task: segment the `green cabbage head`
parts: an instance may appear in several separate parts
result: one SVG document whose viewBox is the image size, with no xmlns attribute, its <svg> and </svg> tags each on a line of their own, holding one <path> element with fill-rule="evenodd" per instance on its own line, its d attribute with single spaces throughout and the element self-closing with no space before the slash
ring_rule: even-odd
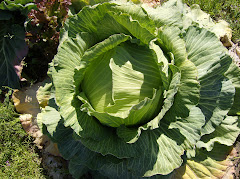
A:
<svg viewBox="0 0 240 179">
<path fill-rule="evenodd" d="M 238 116 L 240 109 L 240 72 L 239 68 L 235 65 L 216 35 L 213 27 L 196 18 L 197 13 L 186 6 L 180 1 L 172 0 L 163 5 L 154 9 L 143 5 L 135 5 L 131 3 L 124 3 L 110 2 L 84 7 L 77 15 L 70 16 L 61 32 L 60 43 L 57 54 L 50 65 L 49 73 L 52 79 L 52 84 L 45 86 L 42 91 L 51 89 L 49 103 L 38 116 L 39 124 L 45 134 L 49 135 L 54 142 L 58 143 L 59 150 L 64 158 L 70 161 L 69 168 L 74 177 L 79 178 L 89 170 L 98 172 L 96 179 L 101 175 L 110 178 L 133 178 L 152 177 L 159 178 L 164 175 L 169 176 L 189 158 L 195 157 L 202 148 L 210 153 L 216 143 L 228 146 L 233 145 L 239 133 Z"/>
</svg>

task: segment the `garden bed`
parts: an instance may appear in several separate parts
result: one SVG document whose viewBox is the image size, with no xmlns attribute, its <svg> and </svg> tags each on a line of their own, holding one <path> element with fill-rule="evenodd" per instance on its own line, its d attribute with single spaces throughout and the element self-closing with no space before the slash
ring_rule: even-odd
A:
<svg viewBox="0 0 240 179">
<path fill-rule="evenodd" d="M 17 84 L 23 87 L 19 90 L 15 90 L 12 97 L 17 112 L 21 114 L 19 118 L 23 128 L 28 134 L 34 138 L 34 142 L 40 151 L 40 155 L 39 155 L 41 163 L 47 176 L 53 178 L 72 178 L 72 176 L 69 172 L 69 160 L 65 160 L 59 150 L 57 142 L 52 142 L 50 134 L 44 135 L 39 128 L 39 124 L 37 121 L 37 116 L 41 111 L 48 104 L 49 94 L 45 95 L 42 101 L 39 101 L 38 95 L 43 95 L 42 93 L 38 93 L 39 88 L 44 85 L 46 81 L 50 81 L 47 76 L 48 65 L 54 57 L 57 52 L 57 48 L 59 41 L 59 29 L 63 26 L 66 19 L 69 6 L 72 3 L 68 2 L 65 4 L 58 4 L 57 9 L 43 9 L 46 4 L 42 3 L 37 4 L 39 9 L 32 10 L 28 15 L 32 19 L 33 29 L 29 28 L 26 34 L 29 50 L 25 59 L 25 60 L 15 66 L 18 70 L 18 75 L 21 79 L 21 84 Z M 239 30 L 239 26 L 230 25 L 236 28 L 233 39 L 231 31 L 226 24 L 223 23 L 216 28 L 212 27 L 211 24 L 216 24 L 211 20 L 210 15 L 202 14 L 204 17 L 202 21 L 200 18 L 200 24 L 206 22 L 206 18 L 210 22 L 210 30 L 216 33 L 223 44 L 228 50 L 229 54 L 237 65 L 240 66 L 240 47 L 238 46 L 239 40 L 238 34 L 235 32 Z M 209 159 L 205 162 L 211 162 L 210 167 L 217 165 L 222 165 L 221 169 L 218 171 L 222 178 L 239 177 L 239 169 L 240 161 L 239 157 L 240 147 L 239 137 L 233 147 L 229 155 L 225 155 L 220 159 L 213 160 Z M 192 166 L 197 165 L 205 167 L 206 165 L 204 161 L 188 160 L 185 165 L 178 169 L 172 177 L 176 176 L 177 177 L 193 174 L 199 175 L 198 171 Z M 239 16 L 235 11 L 240 5 L 234 4 L 230 9 L 232 20 L 227 18 L 230 22 L 238 20 Z M 146 1 L 148 6 L 156 6 L 161 4 L 163 2 L 151 1 Z M 218 177 L 218 175 L 207 167 L 203 169 L 210 170 L 209 176 Z M 224 27 L 224 33 L 218 33 L 217 31 L 219 27 Z M 86 173 L 84 176 L 90 178 L 95 174 Z M 49 16 L 48 12 L 55 12 L 55 16 Z M 213 18 L 218 20 L 220 16 L 214 14 Z M 223 6 L 228 12 L 227 2 Z M 21 48 L 22 55 L 25 56 L 25 50 Z M 199 3 L 202 8 L 206 8 L 203 3 Z M 51 2 L 48 7 L 53 7 Z M 74 11 L 78 11 L 77 7 Z M 190 173 L 192 169 L 194 173 Z M 209 7 L 213 8 L 210 4 Z"/>
</svg>

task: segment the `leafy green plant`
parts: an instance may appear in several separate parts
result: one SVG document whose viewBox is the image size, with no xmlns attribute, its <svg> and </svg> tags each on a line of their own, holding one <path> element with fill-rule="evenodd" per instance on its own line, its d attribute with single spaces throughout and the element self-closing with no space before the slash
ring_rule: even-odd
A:
<svg viewBox="0 0 240 179">
<path fill-rule="evenodd" d="M 1 25 L 0 34 L 0 89 L 3 86 L 8 86 L 12 88 L 20 88 L 20 83 L 19 83 L 22 66 L 21 62 L 28 52 L 28 48 L 25 42 L 25 37 L 24 24 L 26 17 L 27 12 L 36 6 L 28 0 L 20 1 L 17 0 L 13 1 L 5 0 L 0 3 L 0 27 Z"/>
<path fill-rule="evenodd" d="M 222 166 L 215 163 L 221 157 L 214 155 L 217 147 L 224 151 L 229 151 L 240 132 L 239 124 L 240 104 L 239 98 L 240 92 L 240 69 L 235 65 L 216 35 L 220 35 L 215 30 L 215 23 L 196 7 L 191 9 L 177 0 L 171 0 L 154 9 L 143 5 L 135 5 L 131 3 L 106 3 L 85 7 L 77 14 L 68 18 L 61 32 L 58 52 L 50 65 L 49 73 L 53 82 L 39 89 L 39 101 L 48 100 L 48 106 L 43 106 L 42 112 L 38 116 L 38 121 L 42 131 L 58 144 L 58 148 L 65 159 L 70 160 L 69 169 L 74 178 L 79 178 L 90 170 L 109 178 L 116 178 L 169 177 L 179 175 L 178 168 L 186 163 L 189 165 L 195 162 L 207 167 L 217 169 Z M 210 175 L 201 173 L 201 177 Z M 213 176 L 217 173 L 213 172 Z"/>
</svg>

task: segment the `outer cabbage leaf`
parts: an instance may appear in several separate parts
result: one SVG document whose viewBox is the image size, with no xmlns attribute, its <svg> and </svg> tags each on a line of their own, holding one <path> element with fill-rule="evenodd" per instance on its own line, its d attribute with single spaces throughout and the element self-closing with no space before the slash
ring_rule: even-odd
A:
<svg viewBox="0 0 240 179">
<path fill-rule="evenodd" d="M 214 132 L 210 134 L 206 135 L 204 135 L 201 139 L 201 141 L 198 141 L 197 145 L 195 145 L 199 148 L 206 148 L 207 151 L 211 151 L 212 150 L 215 143 L 218 143 L 223 144 L 227 146 L 232 146 L 235 142 L 236 139 L 240 133 L 240 130 L 239 117 L 235 116 L 227 116 L 221 123 L 219 126 L 217 126 Z"/>
<path fill-rule="evenodd" d="M 185 37 L 187 50 L 188 54 L 188 58 L 197 66 L 198 70 L 198 75 L 200 82 L 201 87 L 200 94 L 200 100 L 198 105 L 201 109 L 204 114 L 206 119 L 206 123 L 202 131 L 202 135 L 212 133 L 215 129 L 215 127 L 219 125 L 227 114 L 231 108 L 233 103 L 233 98 L 235 94 L 235 89 L 232 83 L 231 79 L 226 78 L 224 74 L 228 69 L 231 63 L 232 63 L 232 59 L 226 54 L 226 50 L 214 34 L 210 32 L 205 29 L 190 27 L 187 32 Z"/>
<path fill-rule="evenodd" d="M 35 6 L 32 0 L 27 0 L 21 1 L 17 0 L 13 1 L 9 0 L 5 0 L 0 2 L 0 24 L 1 28 L 0 33 L 0 61 L 1 65 L 0 66 L 0 87 L 4 86 L 8 86 L 12 88 L 20 88 L 19 80 L 22 67 L 21 60 L 24 58 L 28 51 L 28 48 L 24 40 L 25 36 L 24 28 L 19 25 L 13 23 L 11 19 L 15 17 L 10 11 L 19 11 L 26 16 L 29 11 L 35 7 Z"/>
<path fill-rule="evenodd" d="M 13 0 L 15 1 L 9 0 L 3 0 L 0 4 L 0 8 L 1 10 L 16 11 L 20 11 L 23 15 L 27 16 L 28 12 L 32 9 L 37 7 L 36 6 L 33 1 L 34 0 Z"/>
<path fill-rule="evenodd" d="M 183 4 L 181 0 L 170 0 L 166 2 L 161 6 L 159 6 L 154 9 L 149 7 L 145 4 L 143 4 L 144 9 L 146 10 L 150 17 L 155 22 L 155 26 L 160 27 L 167 24 L 168 25 L 178 26 L 180 28 L 184 30 L 188 29 L 190 26 L 195 25 L 201 28 L 207 29 L 208 30 L 214 33 L 220 40 L 220 37 L 224 37 L 225 35 L 231 38 L 231 30 L 228 23 L 226 21 L 222 20 L 216 22 L 211 19 L 210 15 L 204 12 L 200 9 L 199 5 L 195 4 L 190 7 L 189 7 L 185 4 Z"/>
<path fill-rule="evenodd" d="M 225 73 L 225 76 L 230 79 L 232 83 L 235 88 L 235 93 L 233 105 L 229 112 L 228 111 L 228 115 L 240 115 L 240 99 L 239 101 L 240 93 L 240 69 L 236 64 L 232 63 L 229 68 Z"/>
<path fill-rule="evenodd" d="M 28 48 L 24 40 L 25 36 L 25 33 L 23 27 L 13 24 L 13 25 L 5 21 L 0 21 L 0 27 L 1 25 L 0 34 L 0 87 L 4 86 L 8 86 L 14 89 L 19 88 L 20 86 L 19 82 L 19 78 L 17 75 L 18 70 L 17 66 L 20 66 L 20 64 L 23 58 L 27 53 L 28 52 Z"/>
<path fill-rule="evenodd" d="M 143 4 L 143 8 L 147 11 L 147 13 L 154 22 L 156 27 L 160 27 L 165 25 L 176 26 L 180 27 L 181 29 L 183 26 L 182 12 L 183 10 L 183 4 L 181 1 L 177 0 L 169 0 L 161 6 L 159 6 L 154 9 L 148 6 L 147 4 Z"/>
<path fill-rule="evenodd" d="M 186 164 L 181 167 L 174 172 L 171 176 L 171 178 L 181 179 L 196 178 L 225 178 L 223 177 L 229 178 L 233 178 L 232 174 L 235 172 L 233 167 L 233 163 L 231 159 L 235 155 L 234 151 L 229 155 L 232 149 L 232 147 L 230 147 L 218 144 L 214 148 L 211 152 L 208 152 L 203 150 L 199 150 L 197 153 L 196 157 L 193 158 L 186 161 Z"/>
<path fill-rule="evenodd" d="M 218 38 L 223 37 L 226 35 L 228 36 L 232 36 L 231 35 L 232 30 L 230 29 L 229 25 L 226 21 L 222 20 L 218 20 L 220 21 L 216 22 L 212 19 L 211 19 L 210 15 L 206 13 L 201 10 L 199 5 L 195 4 L 190 7 L 189 7 L 185 5 L 184 8 L 183 14 L 184 14 L 183 20 L 184 28 L 186 29 L 192 24 L 197 24 L 199 27 L 204 28 L 214 33 Z"/>
</svg>

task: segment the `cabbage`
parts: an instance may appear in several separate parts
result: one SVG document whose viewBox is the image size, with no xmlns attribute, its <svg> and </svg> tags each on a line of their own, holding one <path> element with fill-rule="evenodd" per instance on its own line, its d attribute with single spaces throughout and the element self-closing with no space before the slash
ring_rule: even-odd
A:
<svg viewBox="0 0 240 179">
<path fill-rule="evenodd" d="M 16 0 L 13 1 L 9 0 L 5 0 L 0 2 L 0 28 L 1 26 L 0 33 L 0 88 L 7 86 L 14 89 L 20 88 L 20 84 L 19 80 L 21 77 L 21 73 L 23 66 L 22 59 L 27 55 L 28 51 L 28 47 L 25 41 L 25 33 L 23 24 L 25 20 L 20 20 L 26 18 L 28 12 L 32 9 L 36 8 L 32 0 L 20 0 L 22 1 Z"/>
<path fill-rule="evenodd" d="M 231 58 L 219 40 L 212 25 L 214 21 L 205 26 L 203 21 L 199 21 L 196 17 L 190 18 L 190 10 L 179 1 L 172 0 L 155 9 L 130 3 L 109 2 L 85 7 L 77 14 L 70 16 L 61 32 L 60 43 L 57 54 L 50 65 L 49 74 L 52 79 L 52 87 L 47 86 L 40 89 L 48 95 L 48 106 L 43 106 L 42 111 L 38 116 L 38 122 L 43 132 L 58 144 L 59 151 L 65 159 L 70 160 L 69 168 L 72 175 L 77 179 L 90 170 L 109 178 L 132 178 L 169 176 L 185 163 L 187 159 L 199 158 L 201 151 L 211 152 L 216 145 L 227 146 L 232 146 L 240 132 L 238 116 L 240 109 L 239 101 L 240 71 Z"/>
</svg>

